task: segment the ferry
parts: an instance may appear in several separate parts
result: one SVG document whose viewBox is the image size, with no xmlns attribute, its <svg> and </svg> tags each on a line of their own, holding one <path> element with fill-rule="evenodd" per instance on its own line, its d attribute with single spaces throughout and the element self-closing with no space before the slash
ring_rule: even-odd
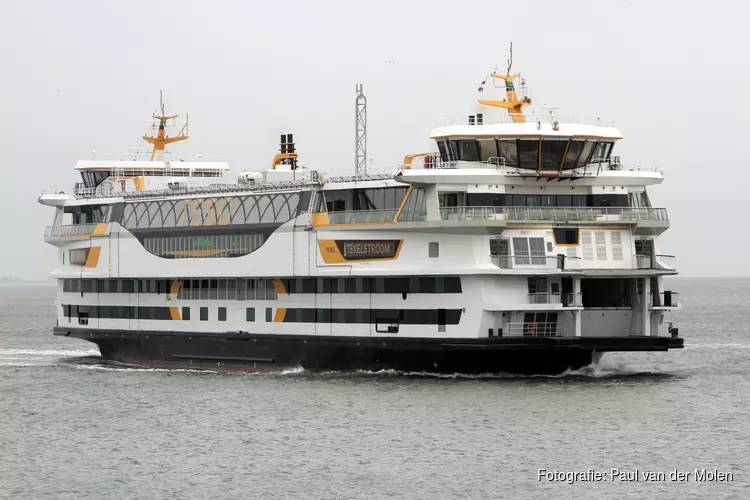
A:
<svg viewBox="0 0 750 500">
<path fill-rule="evenodd" d="M 447 122 L 432 130 L 433 152 L 408 154 L 394 172 L 340 176 L 301 166 L 293 136 L 285 134 L 269 168 L 230 177 L 227 163 L 173 159 L 165 146 L 188 139 L 187 124 L 172 138 L 166 132 L 180 117 L 154 113 L 154 132 L 142 138 L 151 145 L 150 157 L 80 160 L 75 167 L 82 180 L 72 188 L 42 193 L 38 202 L 55 210 L 43 239 L 58 249 L 55 334 L 95 342 L 103 358 L 134 365 L 257 372 L 300 368 L 312 371 L 382 371 L 441 373 L 559 373 L 597 363 L 603 353 L 618 351 L 664 351 L 683 347 L 683 339 L 665 316 L 680 306 L 677 292 L 667 288 L 663 278 L 677 273 L 673 256 L 662 253 L 659 237 L 671 226 L 666 209 L 653 206 L 648 188 L 664 181 L 659 169 L 629 166 L 612 153 L 622 136 L 618 129 L 599 120 L 565 120 L 552 113 L 525 113 L 532 101 L 523 91 L 525 81 L 509 70 L 491 73 L 480 88 L 483 97 L 495 91 L 497 99 L 479 99 L 466 119 Z"/>
</svg>

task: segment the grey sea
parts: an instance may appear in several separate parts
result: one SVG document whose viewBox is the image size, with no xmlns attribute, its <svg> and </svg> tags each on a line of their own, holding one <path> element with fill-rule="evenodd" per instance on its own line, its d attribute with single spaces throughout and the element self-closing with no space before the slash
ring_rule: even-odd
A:
<svg viewBox="0 0 750 500">
<path fill-rule="evenodd" d="M 750 421 L 750 341 L 746 314 L 750 300 L 750 279 L 673 279 L 671 288 L 680 290 L 683 309 L 672 315 L 686 341 L 686 349 L 664 353 L 606 354 L 599 365 L 558 376 L 435 376 L 397 373 L 313 374 L 294 370 L 277 374 L 241 374 L 132 368 L 102 361 L 92 343 L 52 336 L 55 287 L 24 284 L 0 285 L 0 498 L 123 499 L 137 498 L 266 499 L 523 499 L 527 498 L 586 499 L 749 499 Z"/>
</svg>

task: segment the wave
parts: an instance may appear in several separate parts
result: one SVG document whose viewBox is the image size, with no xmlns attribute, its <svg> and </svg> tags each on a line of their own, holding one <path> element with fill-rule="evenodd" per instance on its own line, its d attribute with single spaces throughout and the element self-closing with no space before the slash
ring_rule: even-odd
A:
<svg viewBox="0 0 750 500">
<path fill-rule="evenodd" d="M 66 357 L 75 356 L 79 357 L 94 356 L 99 356 L 99 352 L 97 349 L 83 350 L 58 350 L 42 349 L 38 350 L 34 349 L 0 349 L 0 357 L 11 356 L 11 357 L 20 356 L 28 357 L 29 356 L 47 356 Z"/>
<path fill-rule="evenodd" d="M 722 343 L 700 344 L 695 344 L 691 343 L 689 344 L 685 344 L 685 348 L 694 349 L 750 349 L 750 344 L 734 343 Z"/>
</svg>

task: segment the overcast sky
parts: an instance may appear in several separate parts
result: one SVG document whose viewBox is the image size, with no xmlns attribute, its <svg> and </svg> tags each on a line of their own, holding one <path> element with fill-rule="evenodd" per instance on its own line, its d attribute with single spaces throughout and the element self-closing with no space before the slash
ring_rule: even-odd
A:
<svg viewBox="0 0 750 500">
<path fill-rule="evenodd" d="M 681 272 L 687 276 L 750 275 L 750 258 L 746 258 L 750 165 L 746 148 L 750 123 L 750 9 L 746 2 L 566 1 L 294 1 L 57 1 L 5 2 L 0 19 L 0 135 L 3 147 L 1 197 L 6 213 L 0 248 L 0 274 L 42 279 L 56 264 L 56 250 L 43 242 L 43 229 L 52 222 L 53 210 L 35 202 L 42 189 L 70 189 L 78 179 L 72 169 L 77 160 L 137 147 L 163 88 L 168 112 L 190 113 L 190 140 L 170 148 L 178 155 L 228 161 L 234 171 L 268 169 L 281 133 L 294 132 L 303 165 L 325 171 L 354 170 L 354 85 L 362 82 L 368 101 L 368 152 L 379 165 L 396 164 L 408 153 L 430 149 L 429 132 L 436 120 L 464 116 L 473 109 L 478 84 L 496 65 L 505 66 L 508 42 L 514 42 L 514 66 L 529 82 L 535 103 L 559 106 L 561 114 L 614 120 L 625 137 L 616 150 L 623 163 L 660 166 L 666 174 L 665 184 L 650 191 L 653 205 L 668 208 L 673 227 L 663 236 L 662 251 L 676 254 Z"/>
</svg>

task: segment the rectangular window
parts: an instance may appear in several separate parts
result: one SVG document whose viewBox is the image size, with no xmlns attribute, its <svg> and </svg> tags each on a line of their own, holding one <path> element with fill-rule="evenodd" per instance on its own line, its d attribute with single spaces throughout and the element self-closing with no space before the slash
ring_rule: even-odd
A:
<svg viewBox="0 0 750 500">
<path fill-rule="evenodd" d="M 246 308 L 246 321 L 249 322 L 254 322 L 255 320 L 255 308 L 253 307 L 250 307 Z"/>
<path fill-rule="evenodd" d="M 69 257 L 69 263 L 72 265 L 77 265 L 82 266 L 86 263 L 89 251 L 89 248 L 79 249 L 70 250 Z"/>
<path fill-rule="evenodd" d="M 218 310 L 218 320 L 221 321 L 226 321 L 227 319 L 227 314 L 226 307 L 219 307 Z"/>
<path fill-rule="evenodd" d="M 568 141 L 564 140 L 544 139 L 542 146 L 543 163 L 542 166 L 544 170 L 558 170 L 560 169 L 563 156 L 567 148 Z"/>
<path fill-rule="evenodd" d="M 478 139 L 481 161 L 488 162 L 497 163 L 499 158 L 497 147 L 496 139 Z"/>
<path fill-rule="evenodd" d="M 546 254 L 544 242 L 544 238 L 529 238 L 529 245 L 531 257 L 531 263 L 534 265 L 546 265 Z"/>
<path fill-rule="evenodd" d="M 182 320 L 185 321 L 189 321 L 190 319 L 190 307 L 182 307 Z"/>
<path fill-rule="evenodd" d="M 208 307 L 201 307 L 200 310 L 200 320 L 203 321 L 208 321 Z"/>
<path fill-rule="evenodd" d="M 464 161 L 469 161 L 474 162 L 480 160 L 479 152 L 476 140 L 459 140 L 460 155 L 460 159 Z"/>
<path fill-rule="evenodd" d="M 579 241 L 578 235 L 579 233 L 578 228 L 571 228 L 553 227 L 553 235 L 556 245 L 577 245 Z"/>
<path fill-rule="evenodd" d="M 529 252 L 528 239 L 521 237 L 512 237 L 513 245 L 513 251 L 515 258 L 515 265 L 530 265 Z"/>
<path fill-rule="evenodd" d="M 498 149 L 500 160 L 500 164 L 509 167 L 517 168 L 519 164 L 518 159 L 517 140 L 513 139 L 509 140 L 498 140 Z"/>
<path fill-rule="evenodd" d="M 539 139 L 520 139 L 518 142 L 519 146 L 520 168 L 536 170 L 538 169 L 539 150 Z"/>
<path fill-rule="evenodd" d="M 265 313 L 266 318 L 266 322 L 272 322 L 272 308 L 266 308 Z"/>
</svg>

